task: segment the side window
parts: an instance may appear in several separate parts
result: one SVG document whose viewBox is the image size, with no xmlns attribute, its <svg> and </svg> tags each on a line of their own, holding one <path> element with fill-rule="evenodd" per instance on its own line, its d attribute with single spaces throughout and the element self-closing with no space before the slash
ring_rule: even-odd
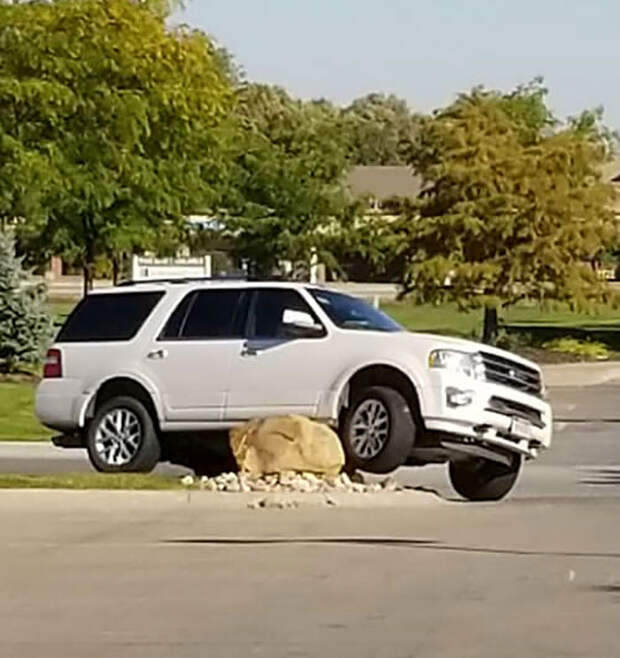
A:
<svg viewBox="0 0 620 658">
<path fill-rule="evenodd" d="M 317 325 L 321 324 L 315 314 L 299 293 L 294 290 L 273 288 L 275 289 L 264 289 L 256 291 L 256 295 L 253 307 L 254 311 L 251 326 L 250 335 L 257 339 L 268 339 L 289 337 L 283 323 L 284 310 L 298 311 L 310 315 Z"/>
<path fill-rule="evenodd" d="M 166 324 L 160 336 L 160 339 L 177 339 L 179 336 L 187 318 L 188 312 L 192 305 L 197 293 L 193 292 L 186 295 L 176 308 Z"/>
<path fill-rule="evenodd" d="M 164 292 L 132 292 L 128 293 L 95 293 L 84 298 L 71 314 L 58 335 L 57 342 L 109 342 L 128 341 L 136 335 L 159 301 L 164 296 Z"/>
<path fill-rule="evenodd" d="M 183 340 L 220 339 L 241 338 L 244 332 L 245 318 L 247 312 L 246 295 L 243 290 L 230 289 L 232 290 L 205 290 L 192 293 L 183 299 L 170 318 L 162 334 L 162 339 Z"/>
</svg>

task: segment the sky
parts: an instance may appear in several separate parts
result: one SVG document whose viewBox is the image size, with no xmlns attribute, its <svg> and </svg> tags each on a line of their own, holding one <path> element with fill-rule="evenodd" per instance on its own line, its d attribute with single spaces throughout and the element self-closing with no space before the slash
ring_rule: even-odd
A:
<svg viewBox="0 0 620 658">
<path fill-rule="evenodd" d="M 550 91 L 550 102 L 561 118 L 575 114 L 584 109 L 603 105 L 606 122 L 611 128 L 620 129 L 620 2 L 616 0 L 188 0 L 186 10 L 175 18 L 205 30 L 235 55 L 250 80 L 278 84 L 300 98 L 327 98 L 342 105 L 359 96 L 375 91 L 395 94 L 406 99 L 413 109 L 426 112 L 449 103 L 457 93 L 478 85 L 507 90 L 541 75 Z"/>
</svg>

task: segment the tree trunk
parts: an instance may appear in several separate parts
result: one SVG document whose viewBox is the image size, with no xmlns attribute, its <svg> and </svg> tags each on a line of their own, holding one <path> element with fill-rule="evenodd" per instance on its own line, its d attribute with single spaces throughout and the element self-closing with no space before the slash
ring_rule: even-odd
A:
<svg viewBox="0 0 620 658">
<path fill-rule="evenodd" d="M 485 306 L 484 311 L 483 341 L 485 343 L 494 345 L 497 339 L 498 331 L 498 315 L 496 307 Z"/>
<path fill-rule="evenodd" d="M 87 244 L 82 264 L 83 274 L 83 296 L 86 297 L 93 288 L 93 268 L 95 259 L 92 244 Z"/>
<path fill-rule="evenodd" d="M 119 277 L 120 270 L 119 259 L 118 255 L 114 255 L 112 258 L 113 280 L 113 285 L 116 286 L 118 285 Z"/>
<path fill-rule="evenodd" d="M 82 267 L 83 273 L 83 296 L 86 297 L 92 289 L 92 264 L 84 262 Z"/>
</svg>

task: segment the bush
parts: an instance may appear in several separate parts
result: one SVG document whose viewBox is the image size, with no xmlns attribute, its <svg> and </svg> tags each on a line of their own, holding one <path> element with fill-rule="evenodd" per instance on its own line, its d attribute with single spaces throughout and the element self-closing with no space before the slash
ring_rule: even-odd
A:
<svg viewBox="0 0 620 658">
<path fill-rule="evenodd" d="M 605 360 L 609 358 L 609 348 L 604 344 L 599 342 L 584 340 L 568 337 L 554 339 L 543 344 L 542 348 L 555 352 L 559 352 L 573 355 L 580 358 L 588 360 Z"/>
<path fill-rule="evenodd" d="M 496 345 L 498 347 L 510 351 L 517 352 L 521 349 L 531 347 L 535 345 L 535 340 L 531 333 L 525 332 L 506 331 L 505 329 L 500 329 L 497 336 Z"/>
<path fill-rule="evenodd" d="M 51 319 L 45 309 L 45 292 L 43 286 L 33 285 L 22 265 L 22 259 L 15 255 L 15 242 L 12 233 L 0 231 L 0 370 L 7 372 L 15 372 L 21 364 L 39 364 L 52 335 L 52 324 Z"/>
</svg>

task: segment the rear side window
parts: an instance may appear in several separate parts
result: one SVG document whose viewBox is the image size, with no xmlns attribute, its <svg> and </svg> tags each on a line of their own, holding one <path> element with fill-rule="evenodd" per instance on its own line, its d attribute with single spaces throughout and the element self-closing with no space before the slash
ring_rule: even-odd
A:
<svg viewBox="0 0 620 658">
<path fill-rule="evenodd" d="M 183 299 L 171 316 L 161 335 L 161 339 L 170 340 L 198 340 L 239 338 L 243 337 L 247 312 L 246 293 L 242 290 L 211 290 L 192 293 Z"/>
<path fill-rule="evenodd" d="M 175 339 L 179 337 L 180 333 L 184 326 L 189 312 L 195 299 L 196 293 L 190 293 L 183 298 L 170 317 L 160 336 L 160 339 Z"/>
<path fill-rule="evenodd" d="M 57 341 L 66 343 L 77 342 L 110 342 L 127 341 L 135 336 L 164 294 L 163 292 L 137 292 L 135 293 L 105 294 L 96 294 L 88 296 L 82 300 L 71 314 L 58 335 Z"/>
</svg>

